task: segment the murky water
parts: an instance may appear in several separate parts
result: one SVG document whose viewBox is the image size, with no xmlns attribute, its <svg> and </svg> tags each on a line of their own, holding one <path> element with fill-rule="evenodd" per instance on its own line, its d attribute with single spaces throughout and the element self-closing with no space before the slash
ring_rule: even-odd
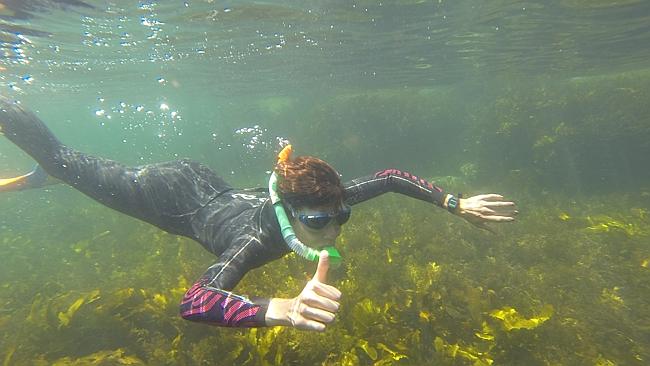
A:
<svg viewBox="0 0 650 366">
<path fill-rule="evenodd" d="M 234 330 L 191 324 L 177 316 L 181 294 L 216 259 L 191 240 L 173 236 L 99 205 L 67 186 L 0 194 L 0 357 L 1 365 L 251 365 L 264 364 L 391 365 L 644 365 L 650 361 L 650 172 L 647 161 L 650 151 L 650 4 L 646 1 L 481 2 L 436 0 L 271 2 L 153 1 L 0 0 L 0 93 L 34 110 L 63 142 L 86 152 L 136 165 L 187 157 L 206 163 L 232 184 L 243 187 L 264 186 L 280 142 L 289 139 L 298 153 L 325 158 L 348 179 L 385 168 L 400 168 L 431 179 L 449 191 L 470 194 L 498 192 L 518 202 L 521 213 L 516 223 L 494 227 L 496 234 L 483 231 L 432 206 L 397 195 L 386 195 L 357 207 L 338 244 L 347 261 L 331 278 L 344 294 L 338 322 L 322 335 L 284 329 Z M 236 289 L 241 294 L 285 297 L 298 295 L 314 266 L 291 256 L 250 273 Z M 30 158 L 4 138 L 0 140 L 0 178 L 24 173 L 34 165 Z"/>
</svg>

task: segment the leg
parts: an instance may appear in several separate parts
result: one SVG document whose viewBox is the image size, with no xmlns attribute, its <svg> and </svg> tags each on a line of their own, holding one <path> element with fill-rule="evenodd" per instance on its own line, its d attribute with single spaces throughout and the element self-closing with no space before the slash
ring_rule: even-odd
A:
<svg viewBox="0 0 650 366">
<path fill-rule="evenodd" d="M 214 198 L 231 188 L 227 183 L 204 165 L 186 160 L 155 164 L 138 167 L 127 167 L 117 162 L 87 155 L 61 144 L 35 115 L 17 104 L 0 97 L 0 132 L 34 158 L 48 174 L 68 184 L 101 203 L 118 211 L 153 224 L 172 233 L 191 236 L 190 221 L 194 213 Z"/>
</svg>

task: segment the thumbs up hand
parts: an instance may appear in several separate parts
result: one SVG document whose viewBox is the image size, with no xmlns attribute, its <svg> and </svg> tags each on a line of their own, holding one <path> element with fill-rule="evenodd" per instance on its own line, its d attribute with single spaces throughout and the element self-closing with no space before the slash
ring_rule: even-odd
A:
<svg viewBox="0 0 650 366">
<path fill-rule="evenodd" d="M 329 259 L 327 251 L 321 251 L 318 264 L 315 275 L 306 285 L 300 294 L 296 297 L 292 299 L 272 299 L 269 305 L 266 317 L 267 321 L 267 325 L 290 325 L 298 329 L 307 330 L 324 331 L 327 324 L 333 322 L 340 305 L 339 301 L 342 293 L 334 287 L 326 284 L 327 272 L 329 268 Z"/>
<path fill-rule="evenodd" d="M 326 325 L 334 321 L 335 315 L 340 306 L 339 301 L 342 293 L 334 287 L 326 284 L 327 272 L 329 268 L 329 259 L 327 251 L 322 251 L 319 256 L 319 260 L 316 272 L 312 280 L 308 282 L 298 297 L 294 299 L 293 303 L 288 315 L 291 325 L 298 329 L 322 331 L 325 331 Z"/>
</svg>

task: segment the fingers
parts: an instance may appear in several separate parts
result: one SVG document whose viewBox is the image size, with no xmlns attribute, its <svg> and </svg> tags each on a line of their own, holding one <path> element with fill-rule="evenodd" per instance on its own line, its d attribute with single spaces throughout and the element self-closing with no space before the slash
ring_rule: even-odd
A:
<svg viewBox="0 0 650 366">
<path fill-rule="evenodd" d="M 326 327 L 326 325 L 322 323 L 306 319 L 303 326 L 299 326 L 298 329 L 311 330 L 321 332 L 325 331 Z"/>
<path fill-rule="evenodd" d="M 475 196 L 472 198 L 479 200 L 498 201 L 503 200 L 504 197 L 502 195 L 496 194 L 482 194 L 480 195 Z"/>
<path fill-rule="evenodd" d="M 468 198 L 476 202 L 481 201 L 485 201 L 483 205 L 492 207 L 507 206 L 516 206 L 515 202 L 509 201 L 504 201 L 504 196 L 497 194 L 483 194 Z"/>
<path fill-rule="evenodd" d="M 515 215 L 519 213 L 516 206 L 513 202 L 487 202 L 482 208 L 490 210 L 489 215 L 500 216 L 511 216 Z M 486 212 L 481 212 L 484 213 Z"/>
<path fill-rule="evenodd" d="M 315 293 L 319 295 L 336 301 L 340 300 L 341 292 L 336 288 L 332 286 L 322 283 L 316 281 L 312 281 L 312 287 Z"/>
<path fill-rule="evenodd" d="M 308 283 L 302 293 L 296 300 L 295 306 L 291 310 L 290 318 L 293 326 L 299 329 L 319 331 L 324 331 L 327 325 L 335 320 L 335 314 L 338 312 L 340 305 L 338 301 L 341 295 L 340 291 L 332 286 L 319 282 L 315 278 Z"/>
<path fill-rule="evenodd" d="M 493 207 L 514 207 L 515 205 L 515 203 L 510 201 L 490 201 L 486 200 L 486 206 Z"/>
<path fill-rule="evenodd" d="M 325 283 L 327 278 L 327 272 L 329 268 L 329 255 L 327 251 L 324 250 L 320 252 L 320 254 L 316 272 L 313 279 L 322 283 Z"/>
<path fill-rule="evenodd" d="M 495 222 L 499 222 L 514 221 L 513 217 L 519 213 L 515 203 L 510 201 L 504 201 L 504 196 L 497 194 L 482 194 L 469 198 L 463 202 L 465 203 L 464 212 L 484 220 Z"/>
<path fill-rule="evenodd" d="M 482 218 L 487 218 L 493 216 L 513 216 L 519 213 L 516 209 L 516 207 L 509 207 L 511 206 L 503 207 L 495 207 L 491 208 L 486 206 L 474 208 L 468 208 L 463 211 L 467 213 Z"/>
<path fill-rule="evenodd" d="M 497 216 L 512 216 L 517 214 L 520 212 L 513 206 L 509 206 L 505 207 L 495 207 L 491 209 L 488 210 L 492 211 L 486 214 Z"/>
<path fill-rule="evenodd" d="M 485 224 L 494 222 L 498 223 L 505 222 L 511 222 L 515 220 L 514 216 L 518 214 L 517 208 L 515 203 L 510 201 L 505 201 L 503 196 L 499 194 L 482 194 L 461 200 L 460 213 L 466 220 L 480 228 L 494 233 L 494 231 Z"/>
<path fill-rule="evenodd" d="M 303 294 L 302 302 L 307 305 L 331 312 L 337 312 L 340 306 L 339 302 L 326 297 L 320 295 L 315 292 L 309 292 Z"/>
<path fill-rule="evenodd" d="M 321 323 L 327 324 L 332 323 L 335 319 L 335 314 L 324 310 L 312 307 L 306 306 L 301 310 L 301 315 L 305 318 Z"/>
<path fill-rule="evenodd" d="M 299 315 L 295 315 L 291 320 L 293 325 L 296 329 L 322 332 L 326 329 L 326 325 L 320 322 L 308 319 Z"/>
<path fill-rule="evenodd" d="M 516 219 L 514 217 L 510 216 L 506 216 L 486 215 L 482 215 L 480 216 L 483 220 L 493 222 L 508 222 L 513 221 Z"/>
<path fill-rule="evenodd" d="M 476 211 L 482 215 L 492 215 L 497 213 L 493 210 L 487 207 L 480 207 L 482 208 L 478 208 Z"/>
<path fill-rule="evenodd" d="M 332 323 L 335 319 L 335 314 L 324 310 L 312 307 L 302 302 L 297 302 L 290 312 L 289 316 L 292 326 L 298 329 L 307 330 L 324 331 L 326 327 L 326 324 Z"/>
</svg>

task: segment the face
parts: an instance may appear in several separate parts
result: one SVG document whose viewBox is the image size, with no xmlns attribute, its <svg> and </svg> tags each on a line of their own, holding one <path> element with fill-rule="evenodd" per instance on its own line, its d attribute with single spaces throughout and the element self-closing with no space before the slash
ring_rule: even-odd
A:
<svg viewBox="0 0 650 366">
<path fill-rule="evenodd" d="M 335 219 L 331 219 L 327 225 L 320 229 L 315 229 L 308 226 L 292 215 L 291 216 L 291 223 L 296 235 L 301 242 L 316 249 L 320 249 L 326 246 L 334 245 L 336 238 L 340 235 L 341 229 L 341 224 Z M 317 215 L 325 213 L 334 214 L 340 212 L 341 207 L 327 206 L 303 207 L 294 210 L 296 216 L 301 215 Z"/>
</svg>

